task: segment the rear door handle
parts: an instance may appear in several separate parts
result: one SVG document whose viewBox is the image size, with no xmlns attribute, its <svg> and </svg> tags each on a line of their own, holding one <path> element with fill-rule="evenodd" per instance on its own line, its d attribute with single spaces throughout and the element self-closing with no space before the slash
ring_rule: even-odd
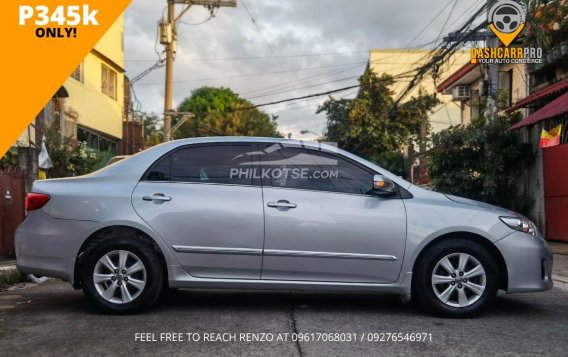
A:
<svg viewBox="0 0 568 357">
<path fill-rule="evenodd" d="M 171 197 L 165 195 L 161 193 L 155 193 L 155 194 L 148 196 L 143 196 L 142 199 L 146 201 L 171 201 Z"/>
<path fill-rule="evenodd" d="M 280 200 L 277 202 L 268 202 L 267 205 L 268 207 L 279 208 L 295 208 L 298 206 L 294 203 L 290 203 L 289 201 L 285 200 Z"/>
</svg>

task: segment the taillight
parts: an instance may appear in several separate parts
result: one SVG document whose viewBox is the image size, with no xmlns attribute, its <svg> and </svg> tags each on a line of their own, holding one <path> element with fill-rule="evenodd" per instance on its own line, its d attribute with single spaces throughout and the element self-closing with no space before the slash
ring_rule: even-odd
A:
<svg viewBox="0 0 568 357">
<path fill-rule="evenodd" d="M 26 201 L 25 203 L 26 211 L 30 211 L 39 209 L 43 207 L 50 199 L 50 197 L 48 194 L 38 193 L 34 193 L 32 192 L 27 195 Z"/>
</svg>

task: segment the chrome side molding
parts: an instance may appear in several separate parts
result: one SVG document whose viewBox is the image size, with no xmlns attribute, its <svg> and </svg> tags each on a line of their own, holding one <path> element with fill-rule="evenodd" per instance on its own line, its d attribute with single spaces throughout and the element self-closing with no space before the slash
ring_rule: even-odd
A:
<svg viewBox="0 0 568 357">
<path fill-rule="evenodd" d="M 398 260 L 396 256 L 389 255 L 367 254 L 351 253 L 321 252 L 317 251 L 307 251 L 285 250 L 264 250 L 264 255 L 271 256 L 280 256 L 303 257 L 330 258 L 347 259 L 353 259 L 376 260 L 385 260 L 394 261 Z"/>
<path fill-rule="evenodd" d="M 176 252 L 185 253 L 225 254 L 240 255 L 262 255 L 262 249 L 246 248 L 215 247 L 195 246 L 187 246 L 173 245 L 172 247 Z"/>
<path fill-rule="evenodd" d="M 322 252 L 316 251 L 277 250 L 276 250 L 264 249 L 264 255 L 269 256 L 307 257 L 318 258 L 352 259 L 375 260 L 379 260 L 398 261 L 397 257 L 390 255 L 367 254 L 351 253 Z M 246 248 L 217 247 L 195 246 L 189 246 L 173 245 L 172 247 L 176 252 L 183 253 L 214 254 L 245 255 L 262 255 L 263 253 L 262 249 Z"/>
</svg>

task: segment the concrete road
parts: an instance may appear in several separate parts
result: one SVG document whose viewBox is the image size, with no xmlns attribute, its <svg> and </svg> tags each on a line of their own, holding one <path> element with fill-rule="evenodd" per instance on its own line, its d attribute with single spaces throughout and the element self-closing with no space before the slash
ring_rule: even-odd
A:
<svg viewBox="0 0 568 357">
<path fill-rule="evenodd" d="M 71 355 L 128 355 L 264 356 L 423 355 L 487 356 L 502 355 L 537 355 L 564 356 L 568 355 L 568 291 L 557 288 L 544 293 L 512 295 L 500 294 L 492 308 L 480 318 L 465 320 L 440 319 L 426 315 L 411 304 L 404 304 L 396 297 L 371 294 L 332 294 L 297 292 L 179 290 L 168 294 L 151 310 L 144 314 L 132 316 L 112 316 L 100 314 L 91 308 L 80 291 L 74 291 L 68 284 L 55 280 L 43 284 L 0 293 L 0 356 Z M 427 342 L 399 342 L 373 341 L 398 332 L 428 334 Z M 325 342 L 321 339 L 356 339 L 350 342 Z M 295 336 L 317 340 L 297 342 Z M 169 336 L 183 341 L 159 341 Z M 245 341 L 256 338 L 273 341 Z M 212 341 L 224 338 L 235 341 Z M 150 342 L 136 341 L 143 338 Z"/>
</svg>

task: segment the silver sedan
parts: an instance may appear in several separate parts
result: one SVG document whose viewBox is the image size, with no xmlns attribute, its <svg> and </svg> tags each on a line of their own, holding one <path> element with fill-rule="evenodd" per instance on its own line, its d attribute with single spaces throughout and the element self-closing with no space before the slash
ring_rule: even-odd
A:
<svg viewBox="0 0 568 357">
<path fill-rule="evenodd" d="M 551 288 L 552 254 L 533 222 L 517 213 L 483 203 L 421 189 L 369 162 L 335 147 L 318 143 L 279 139 L 224 137 L 185 139 L 160 145 L 113 164 L 87 176 L 36 181 L 27 199 L 27 218 L 18 228 L 16 236 L 17 263 L 20 271 L 62 279 L 83 290 L 87 298 L 104 311 L 119 313 L 138 312 L 152 305 L 166 288 L 211 288 L 370 291 L 409 295 L 425 308 L 438 315 L 453 317 L 470 317 L 482 312 L 501 288 L 509 293 L 543 291 Z"/>
</svg>

